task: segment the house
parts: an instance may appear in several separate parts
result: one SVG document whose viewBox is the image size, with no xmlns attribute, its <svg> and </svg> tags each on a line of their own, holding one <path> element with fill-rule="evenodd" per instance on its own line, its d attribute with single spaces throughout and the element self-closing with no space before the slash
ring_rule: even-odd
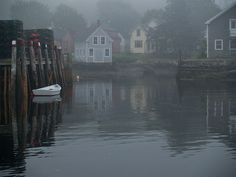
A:
<svg viewBox="0 0 236 177">
<path fill-rule="evenodd" d="M 151 39 L 149 35 L 147 30 L 142 27 L 138 27 L 131 33 L 130 44 L 130 52 L 133 53 L 145 54 L 148 53 L 153 53 L 157 50 L 156 49 L 155 41 Z"/>
<path fill-rule="evenodd" d="M 118 32 L 112 29 L 107 28 L 103 28 L 106 33 L 107 31 L 107 34 L 111 37 L 113 41 L 112 46 L 112 52 L 113 54 L 118 53 L 124 52 L 125 48 L 125 40 L 123 36 Z"/>
<path fill-rule="evenodd" d="M 236 58 L 236 2 L 229 7 L 210 19 L 206 22 L 207 28 L 206 32 L 207 46 L 207 58 Z"/>
<path fill-rule="evenodd" d="M 75 52 L 75 59 L 80 62 L 93 63 L 111 63 L 112 61 L 112 50 L 113 50 L 112 46 L 113 40 L 109 35 L 102 27 L 100 24 L 93 32 L 89 32 L 91 30 L 88 30 L 88 34 L 89 35 L 84 35 L 84 39 L 79 39 L 81 40 L 77 42 Z"/>
</svg>

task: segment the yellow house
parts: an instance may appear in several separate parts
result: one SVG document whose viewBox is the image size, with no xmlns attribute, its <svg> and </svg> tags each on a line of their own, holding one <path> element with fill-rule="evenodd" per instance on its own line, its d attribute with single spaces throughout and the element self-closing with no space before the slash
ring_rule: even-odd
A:
<svg viewBox="0 0 236 177">
<path fill-rule="evenodd" d="M 142 27 L 138 27 L 131 33 L 130 42 L 130 52 L 133 53 L 141 54 L 148 53 L 154 53 L 156 48 L 155 44 L 152 39 L 148 39 L 147 33 Z"/>
<path fill-rule="evenodd" d="M 137 27 L 131 34 L 130 43 L 130 49 L 131 53 L 138 53 L 142 54 L 145 53 L 146 44 L 147 38 L 146 33 L 141 27 Z"/>
</svg>

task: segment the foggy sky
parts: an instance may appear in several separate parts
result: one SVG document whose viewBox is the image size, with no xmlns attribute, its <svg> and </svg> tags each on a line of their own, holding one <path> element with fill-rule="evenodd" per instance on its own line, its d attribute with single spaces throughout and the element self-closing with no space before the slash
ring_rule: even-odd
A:
<svg viewBox="0 0 236 177">
<path fill-rule="evenodd" d="M 97 15 L 97 11 L 96 4 L 98 0 L 27 0 L 30 1 L 37 1 L 45 4 L 53 10 L 57 6 L 61 3 L 63 3 L 75 8 L 81 14 L 82 14 L 89 23 L 96 21 L 98 19 Z M 116 0 L 130 3 L 133 8 L 135 9 L 142 15 L 146 10 L 151 9 L 156 9 L 163 8 L 165 5 L 166 0 Z M 230 5 L 232 2 L 236 1 L 236 0 L 215 0 L 218 5 L 222 8 L 223 8 Z"/>
<path fill-rule="evenodd" d="M 96 4 L 98 0 L 37 0 L 35 1 L 43 2 L 49 6 L 50 8 L 54 9 L 58 4 L 63 3 L 64 3 L 73 7 L 77 9 L 79 13 L 83 14 L 87 21 L 91 22 L 97 20 L 97 13 Z M 147 10 L 150 9 L 158 9 L 164 7 L 166 0 L 121 0 L 122 1 L 130 3 L 141 15 Z M 229 5 L 236 0 L 215 0 L 218 5 L 223 8 Z M 120 0 L 116 0 L 119 1 L 121 1 Z"/>
<path fill-rule="evenodd" d="M 43 2 L 49 6 L 51 8 L 56 8 L 54 7 L 61 3 L 67 4 L 77 9 L 79 13 L 83 14 L 85 18 L 89 21 L 97 20 L 96 15 L 97 17 L 97 13 L 96 4 L 98 0 L 38 0 L 36 1 Z M 127 2 L 131 4 L 140 14 L 142 14 L 148 9 L 154 9 L 152 8 L 158 9 L 163 7 L 165 3 L 165 0 L 123 0 L 123 2 Z"/>
</svg>

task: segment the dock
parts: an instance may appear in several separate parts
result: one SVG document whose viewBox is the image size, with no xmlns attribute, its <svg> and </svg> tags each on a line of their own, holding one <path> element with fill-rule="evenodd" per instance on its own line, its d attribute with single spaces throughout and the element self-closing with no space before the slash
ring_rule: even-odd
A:
<svg viewBox="0 0 236 177">
<path fill-rule="evenodd" d="M 230 58 L 222 58 L 220 59 L 186 59 L 180 60 L 178 64 L 178 68 L 177 79 L 182 80 L 207 80 L 212 79 L 228 81 L 236 81 L 236 59 Z"/>
</svg>

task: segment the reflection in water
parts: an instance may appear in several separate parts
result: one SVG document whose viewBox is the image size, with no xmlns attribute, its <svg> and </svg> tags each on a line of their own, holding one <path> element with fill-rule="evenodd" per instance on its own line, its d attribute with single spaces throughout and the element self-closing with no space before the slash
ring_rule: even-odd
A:
<svg viewBox="0 0 236 177">
<path fill-rule="evenodd" d="M 20 104 L 19 108 L 17 111 L 17 120 L 11 119 L 10 114 L 1 114 L 0 119 L 5 121 L 0 123 L 0 176 L 5 174 L 7 176 L 24 175 L 26 169 L 25 168 L 26 163 L 25 159 L 27 155 L 27 149 L 32 148 L 45 146 L 49 146 L 53 145 L 54 141 L 54 134 L 57 126 L 62 120 L 62 116 L 63 104 L 59 95 L 55 97 L 34 97 L 27 108 L 24 107 L 24 104 Z M 1 113 L 4 109 L 5 105 L 1 105 Z M 30 154 L 30 156 L 34 156 L 36 154 Z M 6 104 L 9 104 L 6 100 Z M 68 98 L 71 99 L 71 96 Z"/>
<path fill-rule="evenodd" d="M 24 174 L 26 176 L 132 176 L 177 176 L 200 177 L 210 176 L 218 177 L 223 176 L 234 177 L 236 173 L 234 166 L 236 158 L 236 88 L 224 83 L 176 83 L 175 78 L 147 78 L 138 80 L 88 81 L 81 81 L 74 86 L 73 91 L 66 90 L 61 102 L 47 102 L 42 104 L 42 101 L 30 104 L 27 118 L 18 118 L 16 130 L 10 125 L 11 131 L 0 134 L 1 149 L 0 154 L 0 173 L 4 176 Z M 37 165 L 42 169 L 48 169 L 43 172 L 37 169 Z M 213 170 L 207 170 L 206 166 L 210 166 Z"/>
</svg>

